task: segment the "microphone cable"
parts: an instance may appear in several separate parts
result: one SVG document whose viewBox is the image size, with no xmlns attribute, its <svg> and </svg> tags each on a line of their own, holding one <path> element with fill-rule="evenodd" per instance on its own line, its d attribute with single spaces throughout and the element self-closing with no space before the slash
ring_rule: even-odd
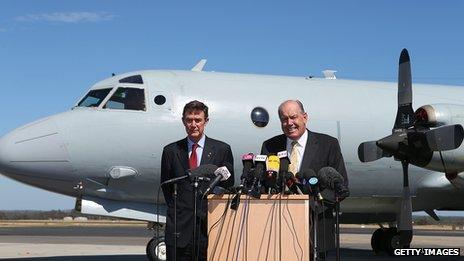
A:
<svg viewBox="0 0 464 261">
<path fill-rule="evenodd" d="M 231 234 L 230 232 L 229 235 L 229 242 L 227 251 L 226 260 L 228 260 L 229 255 L 231 247 L 233 232 L 235 227 L 237 214 L 237 211 L 235 211 L 234 216 L 232 222 Z M 231 259 L 233 260 L 234 252 Z M 239 249 L 240 245 L 238 242 L 238 247 Z M 240 236 L 240 234 L 237 235 Z M 228 209 L 227 210 L 228 212 Z M 238 254 L 237 255 L 238 257 Z"/>
<path fill-rule="evenodd" d="M 297 236 L 295 232 L 296 232 L 295 223 L 293 218 L 292 213 L 289 208 L 289 202 L 290 202 L 289 198 L 286 199 L 285 208 L 284 208 L 288 214 L 288 220 L 284 218 L 287 225 L 289 229 L 292 234 L 293 244 L 295 248 L 295 243 L 301 253 L 301 257 L 298 257 L 298 260 L 302 260 L 304 253 L 303 254 L 303 249 Z"/>
<path fill-rule="evenodd" d="M 217 221 L 214 222 L 211 227 L 207 232 L 207 236 L 209 240 L 209 236 L 212 230 L 220 224 L 218 223 L 222 220 L 225 220 L 226 215 L 228 211 L 231 201 L 232 194 L 228 194 L 228 196 L 225 208 L 222 214 Z M 215 260 L 213 259 L 214 257 L 217 249 L 217 245 L 219 242 L 219 240 L 216 240 L 214 247 L 212 248 L 213 250 L 210 261 L 211 260 Z M 218 236 L 220 236 L 223 228 L 224 226 L 224 221 L 222 225 L 219 229 Z"/>
<path fill-rule="evenodd" d="M 282 209 L 281 204 L 282 206 L 282 200 L 283 192 L 282 192 L 278 194 L 278 198 L 279 218 L 279 261 L 283 260 L 282 259 Z"/>
<path fill-rule="evenodd" d="M 240 231 L 238 233 L 238 238 L 236 251 L 237 252 L 232 255 L 236 257 L 235 260 L 239 259 L 240 248 L 241 246 L 242 238 L 245 237 L 245 241 L 244 245 L 245 251 L 244 250 L 245 256 L 245 260 L 247 260 L 248 252 L 247 253 L 248 237 L 248 222 L 249 208 L 251 196 L 247 195 L 246 196 L 245 201 L 243 207 L 242 215 L 239 226 L 240 227 Z M 246 231 L 245 236 L 243 236 L 243 231 Z M 234 218 L 234 223 L 233 223 L 235 226 L 235 215 Z"/>
<path fill-rule="evenodd" d="M 326 226 L 325 211 L 324 200 L 321 200 L 322 216 L 322 228 L 323 226 L 322 233 L 322 248 L 324 252 L 324 257 L 325 255 L 326 250 L 325 246 L 326 240 L 326 235 L 325 224 Z"/>
</svg>

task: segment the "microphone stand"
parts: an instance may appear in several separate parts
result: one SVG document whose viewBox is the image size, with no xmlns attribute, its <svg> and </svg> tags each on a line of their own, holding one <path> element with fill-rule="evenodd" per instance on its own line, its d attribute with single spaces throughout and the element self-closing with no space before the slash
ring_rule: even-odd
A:
<svg viewBox="0 0 464 261">
<path fill-rule="evenodd" d="M 198 242 L 197 237 L 197 206 L 198 194 L 199 178 L 197 177 L 195 177 L 193 182 L 194 192 L 194 206 L 193 219 L 194 224 L 193 229 L 193 260 L 196 261 L 198 260 L 197 251 L 197 246 Z"/>
<path fill-rule="evenodd" d="M 340 202 L 338 196 L 336 192 L 335 201 L 335 207 L 336 223 L 336 227 L 335 231 L 336 235 L 336 261 L 340 261 L 340 233 L 339 220 Z"/>
<path fill-rule="evenodd" d="M 313 198 L 317 196 L 312 196 L 314 197 L 309 196 L 310 204 L 311 207 L 310 212 L 311 212 L 309 216 L 312 220 L 313 234 L 313 244 L 312 248 L 313 252 L 313 261 L 317 261 L 318 255 L 317 239 L 318 233 L 318 224 L 317 209 L 318 205 L 317 201 Z M 311 234 L 310 237 L 310 243 L 311 241 Z M 311 248 L 310 251 L 311 253 Z"/>
<path fill-rule="evenodd" d="M 175 183 L 173 184 L 174 190 L 173 194 L 174 206 L 174 261 L 178 260 L 177 259 L 177 239 L 178 235 L 177 230 L 177 200 L 178 192 L 177 183 Z"/>
</svg>

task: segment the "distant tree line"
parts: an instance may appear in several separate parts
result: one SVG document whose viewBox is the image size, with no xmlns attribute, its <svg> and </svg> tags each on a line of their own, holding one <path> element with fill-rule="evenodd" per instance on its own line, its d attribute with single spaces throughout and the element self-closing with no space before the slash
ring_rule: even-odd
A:
<svg viewBox="0 0 464 261">
<path fill-rule="evenodd" d="M 47 211 L 25 210 L 3 211 L 0 210 L 0 220 L 60 220 L 66 217 L 70 217 L 74 218 L 79 217 L 85 217 L 91 220 L 119 220 L 118 218 L 114 218 L 110 217 L 93 215 L 86 215 L 81 213 L 74 210 L 53 210 Z"/>
</svg>

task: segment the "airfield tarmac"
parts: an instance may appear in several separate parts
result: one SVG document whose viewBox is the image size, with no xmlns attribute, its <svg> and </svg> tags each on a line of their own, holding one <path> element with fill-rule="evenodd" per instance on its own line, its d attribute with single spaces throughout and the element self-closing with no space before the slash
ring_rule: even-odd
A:
<svg viewBox="0 0 464 261">
<path fill-rule="evenodd" d="M 38 261 L 47 260 L 58 261 L 69 260 L 73 261 L 88 260 L 100 261 L 105 260 L 147 260 L 145 253 L 145 245 L 155 232 L 147 230 L 144 224 L 138 223 L 131 223 L 127 224 L 54 224 L 42 225 L 38 224 L 32 225 L 28 224 L 4 225 L 0 224 L 0 260 L 29 260 Z M 341 231 L 341 260 L 393 260 L 399 258 L 403 260 L 464 260 L 464 256 L 458 257 L 403 257 L 375 256 L 372 252 L 370 246 L 370 237 L 376 226 L 343 225 Z M 416 229 L 412 247 L 461 247 L 461 255 L 464 255 L 464 230 L 453 231 L 448 228 L 434 227 L 426 228 Z M 336 260 L 333 255 L 326 260 Z"/>
</svg>

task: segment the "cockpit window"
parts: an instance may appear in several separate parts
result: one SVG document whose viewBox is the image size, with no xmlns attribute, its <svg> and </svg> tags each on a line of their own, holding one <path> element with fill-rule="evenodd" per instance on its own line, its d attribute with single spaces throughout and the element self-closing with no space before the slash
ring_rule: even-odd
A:
<svg viewBox="0 0 464 261">
<path fill-rule="evenodd" d="M 91 90 L 78 104 L 79 107 L 98 107 L 100 104 L 105 98 L 111 90 L 111 88 L 105 88 L 107 89 L 103 89 Z"/>
<path fill-rule="evenodd" d="M 144 90 L 136 88 L 127 88 L 119 87 L 113 95 L 104 106 L 103 108 L 112 109 L 137 110 L 145 110 L 145 103 Z"/>
</svg>

